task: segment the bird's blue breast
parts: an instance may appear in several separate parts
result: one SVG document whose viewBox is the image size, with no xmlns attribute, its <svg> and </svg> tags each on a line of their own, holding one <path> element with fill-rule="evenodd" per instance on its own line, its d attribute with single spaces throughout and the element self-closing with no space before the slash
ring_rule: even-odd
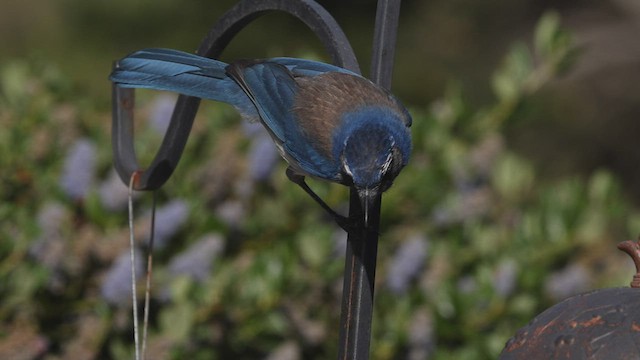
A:
<svg viewBox="0 0 640 360">
<path fill-rule="evenodd" d="M 359 141 L 373 143 L 371 147 L 382 140 L 380 137 L 391 138 L 394 140 L 394 146 L 398 147 L 403 157 L 403 165 L 407 164 L 411 150 L 411 143 L 408 129 L 394 111 L 386 107 L 376 106 L 367 106 L 354 111 L 343 114 L 343 120 L 341 126 L 337 128 L 333 135 L 333 143 L 332 152 L 334 157 L 340 157 L 347 141 L 352 134 L 359 132 Z"/>
<path fill-rule="evenodd" d="M 342 158 L 347 140 L 352 136 L 356 137 L 358 141 L 363 143 L 361 154 L 363 159 L 371 160 L 371 152 L 377 151 L 378 146 L 398 147 L 402 156 L 403 167 L 408 162 L 411 150 L 411 143 L 408 129 L 395 111 L 386 107 L 376 106 L 365 106 L 351 112 L 346 112 L 340 115 L 338 124 L 332 128 L 326 128 L 325 130 L 330 139 L 330 148 L 326 149 L 315 139 L 306 136 L 300 127 L 295 128 L 297 135 L 285 144 L 285 151 L 292 155 L 302 171 L 314 176 L 342 183 L 343 169 Z M 385 144 L 390 138 L 393 144 Z M 386 156 L 387 152 L 380 152 Z"/>
</svg>

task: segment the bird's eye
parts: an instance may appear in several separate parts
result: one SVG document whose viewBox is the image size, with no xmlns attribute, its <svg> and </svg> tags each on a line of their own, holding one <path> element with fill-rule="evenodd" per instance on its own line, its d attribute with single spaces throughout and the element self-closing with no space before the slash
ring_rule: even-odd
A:
<svg viewBox="0 0 640 360">
<path fill-rule="evenodd" d="M 348 164 L 348 163 L 343 161 L 344 166 L 343 167 L 344 171 L 348 176 L 352 177 L 353 175 L 353 174 Z"/>
<path fill-rule="evenodd" d="M 380 185 L 380 190 L 384 192 L 392 185 L 395 178 L 401 170 L 402 166 L 401 161 L 401 157 L 398 149 L 394 147 L 391 151 L 387 159 L 382 167 L 382 175 Z"/>
<path fill-rule="evenodd" d="M 393 152 L 390 152 L 387 157 L 381 168 L 381 170 L 383 174 L 388 172 L 389 168 L 393 161 Z"/>
</svg>

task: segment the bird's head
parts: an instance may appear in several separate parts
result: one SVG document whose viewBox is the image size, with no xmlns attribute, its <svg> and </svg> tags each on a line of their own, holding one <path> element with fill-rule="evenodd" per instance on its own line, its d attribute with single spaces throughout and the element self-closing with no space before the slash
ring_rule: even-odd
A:
<svg viewBox="0 0 640 360">
<path fill-rule="evenodd" d="M 378 197 L 391 186 L 403 167 L 407 164 L 411 149 L 411 141 L 408 128 L 397 118 L 388 118 L 387 113 L 382 116 L 375 116 L 357 124 L 346 135 L 343 140 L 341 158 L 342 171 L 345 178 L 349 179 L 358 192 L 365 218 L 365 223 L 367 222 L 370 207 L 374 204 Z"/>
</svg>

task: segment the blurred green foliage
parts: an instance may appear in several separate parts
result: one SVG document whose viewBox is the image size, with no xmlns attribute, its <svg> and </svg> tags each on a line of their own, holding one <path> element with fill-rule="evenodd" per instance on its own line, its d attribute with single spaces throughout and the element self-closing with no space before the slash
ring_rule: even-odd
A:
<svg viewBox="0 0 640 360">
<path fill-rule="evenodd" d="M 532 164 L 509 149 L 504 138 L 505 126 L 528 114 L 532 95 L 570 66 L 576 55 L 570 36 L 560 27 L 557 14 L 549 13 L 540 19 L 532 43 L 516 43 L 491 78 L 496 101 L 482 108 L 471 107 L 461 86 L 452 82 L 443 96 L 426 108 L 412 107 L 414 149 L 411 162 L 384 198 L 372 349 L 372 359 L 496 359 L 507 339 L 535 315 L 564 297 L 593 288 L 625 285 L 632 271 L 630 262 L 615 252 L 615 243 L 638 231 L 636 211 L 626 202 L 615 177 L 603 169 L 586 178 L 571 177 L 550 181 L 540 177 Z M 148 355 L 153 359 L 236 359 L 275 358 L 286 350 L 304 359 L 331 359 L 337 351 L 344 236 L 302 192 L 286 180 L 283 161 L 269 181 L 253 183 L 251 192 L 244 189 L 249 143 L 233 110 L 218 104 L 205 104 L 200 112 L 183 159 L 174 176 L 158 195 L 161 203 L 183 198 L 188 204 L 186 220 L 172 233 L 170 243 L 156 252 Z M 110 117 L 107 107 L 82 93 L 56 65 L 31 59 L 0 63 L 0 165 L 2 169 L 0 195 L 0 358 L 23 359 L 132 359 L 131 306 L 106 302 L 104 286 L 116 258 L 128 249 L 125 208 L 109 206 L 100 190 L 108 186 L 111 166 Z M 84 197 L 71 199 L 60 187 L 69 149 L 80 138 L 91 140 L 97 149 L 93 179 Z M 224 251 L 207 262 L 212 266 L 205 279 L 171 273 L 169 264 L 184 250 L 208 233 L 224 234 Z M 410 276 L 410 286 L 398 294 L 387 277 L 399 250 L 416 233 L 428 245 L 425 259 Z M 141 121 L 137 134 L 140 155 L 148 162 L 162 136 Z M 136 232 L 143 248 L 151 196 L 143 194 L 136 199 Z M 347 191 L 338 185 L 312 184 L 335 207 L 344 203 Z M 136 116 L 144 120 L 153 114 L 156 93 L 140 91 Z M 245 211 L 230 221 L 223 213 L 230 203 Z M 125 185 L 106 193 L 114 198 Z M 122 277 L 125 289 L 130 278 Z"/>
</svg>

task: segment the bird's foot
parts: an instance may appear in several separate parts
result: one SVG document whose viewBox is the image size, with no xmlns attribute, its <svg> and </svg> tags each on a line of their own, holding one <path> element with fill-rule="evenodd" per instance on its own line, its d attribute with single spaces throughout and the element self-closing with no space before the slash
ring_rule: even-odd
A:
<svg viewBox="0 0 640 360">
<path fill-rule="evenodd" d="M 337 214 L 333 217 L 339 227 L 340 226 L 345 232 L 350 233 L 354 231 L 358 228 L 359 228 L 358 223 L 359 222 L 354 220 L 348 217 Z"/>
<path fill-rule="evenodd" d="M 305 180 L 304 176 L 297 173 L 292 169 L 288 166 L 286 173 L 288 179 L 299 186 L 331 216 L 336 222 L 339 226 L 347 232 L 353 231 L 357 226 L 357 222 L 350 218 L 342 215 L 336 212 L 323 201 L 308 185 Z"/>
</svg>

